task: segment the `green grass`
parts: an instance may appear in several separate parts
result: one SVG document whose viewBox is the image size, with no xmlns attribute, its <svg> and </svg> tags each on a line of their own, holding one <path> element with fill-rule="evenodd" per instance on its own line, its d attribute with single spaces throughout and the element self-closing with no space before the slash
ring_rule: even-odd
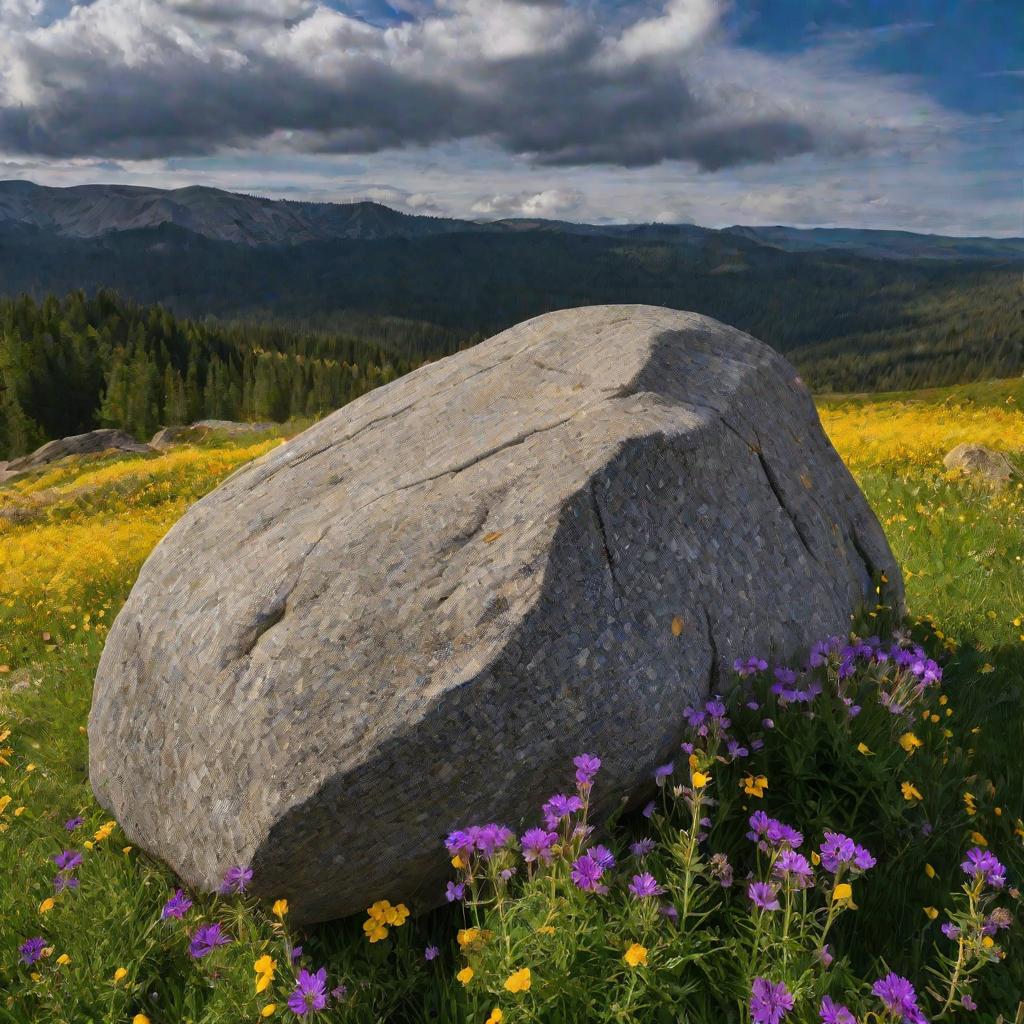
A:
<svg viewBox="0 0 1024 1024">
<path fill-rule="evenodd" d="M 753 965 L 787 979 L 804 995 L 788 1022 L 813 1024 L 823 984 L 866 1009 L 880 957 L 924 988 L 937 983 L 926 971 L 949 946 L 923 908 L 948 912 L 963 877 L 957 866 L 977 830 L 1010 868 L 1011 883 L 1024 879 L 1024 645 L 1021 492 L 994 494 L 946 474 L 936 456 L 949 442 L 949 420 L 980 427 L 1021 397 L 1019 382 L 996 382 L 966 391 L 823 401 L 826 424 L 883 522 L 898 559 L 907 569 L 908 600 L 917 633 L 945 663 L 944 685 L 928 706 L 939 722 L 919 720 L 924 748 L 909 757 L 895 741 L 894 722 L 872 702 L 872 678 L 863 677 L 865 712 L 851 723 L 841 714 L 774 713 L 778 725 L 749 764 L 707 763 L 717 806 L 710 848 L 729 851 L 739 878 L 752 864 L 744 835 L 746 815 L 761 804 L 744 797 L 738 781 L 750 769 L 770 778 L 763 809 L 799 826 L 817 843 L 824 826 L 848 831 L 877 854 L 880 865 L 854 888 L 859 909 L 842 915 L 831 935 L 838 959 L 830 973 L 815 968 L 808 943 L 778 936 L 757 952 L 741 892 L 721 900 L 703 865 L 685 861 L 686 806 L 670 806 L 652 825 L 638 815 L 623 820 L 605 839 L 623 856 L 628 838 L 654 830 L 662 845 L 650 868 L 677 895 L 689 886 L 701 915 L 679 932 L 666 931 L 622 895 L 601 900 L 574 892 L 564 879 L 520 885 L 510 897 L 486 896 L 467 914 L 440 910 L 414 918 L 372 945 L 356 920 L 295 932 L 250 899 L 199 896 L 185 923 L 159 921 L 160 909 L 176 885 L 168 870 L 128 845 L 118 829 L 86 850 L 80 886 L 42 914 L 39 907 L 53 892 L 53 856 L 64 846 L 81 848 L 107 818 L 90 796 L 85 726 L 102 638 L 150 545 L 183 508 L 248 456 L 245 439 L 188 449 L 175 460 L 88 462 L 0 493 L 0 508 L 47 497 L 33 515 L 0 532 L 9 582 L 0 605 L 1 715 L 12 731 L 0 791 L 12 797 L 0 821 L 0 1022 L 129 1022 L 140 1012 L 155 1024 L 224 1024 L 257 1019 L 262 1007 L 275 1003 L 274 1019 L 288 1018 L 289 950 L 298 943 L 311 970 L 323 965 L 349 992 L 324 1020 L 482 1022 L 499 1006 L 506 1022 L 637 1021 L 745 1022 L 743 1007 Z M 1011 1020 L 1024 993 L 1024 945 L 1017 927 L 998 942 L 1006 958 L 982 971 L 972 992 L 981 1010 L 952 1019 Z M 187 955 L 188 932 L 200 919 L 221 921 L 234 942 L 198 964 Z M 113 527 L 148 531 L 144 545 L 113 565 L 98 538 Z M 463 955 L 454 932 L 476 918 L 497 937 Z M 17 946 L 38 934 L 54 949 L 34 970 L 18 964 Z M 266 992 L 256 993 L 253 962 L 265 952 L 277 960 L 277 978 Z M 531 991 L 512 995 L 502 985 L 512 967 L 532 968 Z M 642 938 L 652 960 L 635 971 L 623 964 L 623 950 Z M 860 426 L 865 415 L 897 426 L 865 447 Z M 900 782 L 912 780 L 925 796 L 921 806 L 901 798 Z M 477 973 L 466 987 L 454 975 L 468 961 Z M 1013 418 L 999 422 L 1000 435 L 1017 444 Z M 53 551 L 54 537 L 77 538 L 75 550 Z M 71 836 L 62 823 L 78 814 L 87 821 Z M 564 779 L 552 779 L 552 792 L 573 785 L 570 765 Z M 428 943 L 442 951 L 432 964 L 422 957 Z M 973 793 L 977 813 L 967 815 L 963 792 Z M 740 711 L 753 733 L 761 717 Z"/>
</svg>

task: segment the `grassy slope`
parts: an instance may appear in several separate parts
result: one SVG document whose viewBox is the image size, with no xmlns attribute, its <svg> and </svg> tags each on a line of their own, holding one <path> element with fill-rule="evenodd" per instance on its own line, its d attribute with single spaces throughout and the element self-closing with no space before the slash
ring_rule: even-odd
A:
<svg viewBox="0 0 1024 1024">
<path fill-rule="evenodd" d="M 81 812 L 94 830 L 105 818 L 88 793 L 85 727 L 94 669 L 107 623 L 117 612 L 145 555 L 186 506 L 240 464 L 276 442 L 254 439 L 180 449 L 154 459 L 91 460 L 0 490 L 0 511 L 14 512 L 15 523 L 0 517 L 0 681 L 0 717 L 13 725 L 16 754 L 1 786 L 14 797 L 2 822 L 21 831 L 20 847 L 8 847 L 0 865 L 0 972 L 9 970 L 15 943 L 42 930 L 73 962 L 39 990 L 32 1018 L 24 1016 L 24 1002 L 0 1003 L 0 1020 L 85 1020 L 103 1006 L 104 1020 L 129 1020 L 143 993 L 154 991 L 167 1021 L 248 1019 L 251 1014 L 251 957 L 275 935 L 264 912 L 239 913 L 232 927 L 240 940 L 226 955 L 242 958 L 214 994 L 201 984 L 177 984 L 192 970 L 185 957 L 152 940 L 150 926 L 167 894 L 170 878 L 161 867 L 122 849 L 116 832 L 86 867 L 94 876 L 75 898 L 74 912 L 60 904 L 43 919 L 36 907 L 51 891 L 49 875 L 37 867 L 51 854 L 58 823 Z M 982 722 L 972 784 L 989 810 L 1004 803 L 1013 813 L 987 820 L 986 830 L 1001 847 L 1017 842 L 1012 822 L 1024 809 L 1024 774 L 1019 769 L 1024 740 L 1024 625 L 1022 491 L 995 496 L 950 477 L 941 467 L 941 454 L 959 440 L 977 439 L 1012 451 L 1024 470 L 1024 398 L 1018 381 L 936 392 L 823 399 L 823 422 L 880 516 L 906 576 L 910 609 L 915 616 L 932 615 L 951 654 L 946 676 L 957 720 Z M 380 949 L 358 941 L 357 922 L 322 933 L 316 941 L 337 971 L 399 993 L 416 982 L 412 971 L 385 964 Z M 431 1008 L 445 1019 L 453 997 L 451 983 L 434 987 Z M 111 975 L 121 965 L 130 977 L 114 986 Z M 25 822 L 12 817 L 23 803 Z M 28 758 L 38 767 L 23 771 Z"/>
</svg>

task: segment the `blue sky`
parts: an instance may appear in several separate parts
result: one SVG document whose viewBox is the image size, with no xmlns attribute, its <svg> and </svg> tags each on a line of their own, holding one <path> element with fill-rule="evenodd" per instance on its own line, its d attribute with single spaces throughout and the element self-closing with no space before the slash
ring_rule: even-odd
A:
<svg viewBox="0 0 1024 1024">
<path fill-rule="evenodd" d="M 173 187 L 197 183 L 278 196 L 346 201 L 368 197 L 405 210 L 470 217 L 543 216 L 595 221 L 676 221 L 889 227 L 953 233 L 1024 234 L 1024 11 L 1012 0 L 855 2 L 851 0 L 314 0 L 6 0 L 0 4 L 0 177 L 23 177 L 50 184 L 117 181 Z"/>
</svg>

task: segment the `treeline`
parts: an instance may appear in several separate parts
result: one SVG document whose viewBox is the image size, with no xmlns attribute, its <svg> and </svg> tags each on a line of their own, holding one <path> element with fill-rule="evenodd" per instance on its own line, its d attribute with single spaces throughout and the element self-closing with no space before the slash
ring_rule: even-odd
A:
<svg viewBox="0 0 1024 1024">
<path fill-rule="evenodd" d="M 218 324 L 179 318 L 161 306 L 142 306 L 122 299 L 107 289 L 89 297 L 79 290 L 65 297 L 0 299 L 0 457 L 8 458 L 27 452 L 47 440 L 106 426 L 118 427 L 146 440 L 161 426 L 187 423 L 204 418 L 281 422 L 293 416 L 319 416 L 404 373 L 421 361 L 399 358 L 377 346 L 355 338 L 278 325 Z"/>
</svg>

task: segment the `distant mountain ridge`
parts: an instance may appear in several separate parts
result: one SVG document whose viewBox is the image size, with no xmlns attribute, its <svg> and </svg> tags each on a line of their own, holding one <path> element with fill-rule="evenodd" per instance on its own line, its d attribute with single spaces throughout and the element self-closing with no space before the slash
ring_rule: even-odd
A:
<svg viewBox="0 0 1024 1024">
<path fill-rule="evenodd" d="M 964 238 L 867 229 L 793 228 L 785 226 L 706 228 L 690 224 L 589 224 L 552 220 L 515 218 L 487 222 L 407 214 L 375 202 L 321 203 L 272 199 L 199 186 L 167 190 L 141 186 L 95 184 L 58 188 L 21 180 L 0 181 L 0 225 L 9 230 L 21 225 L 64 239 L 96 239 L 113 234 L 172 225 L 210 240 L 254 247 L 303 245 L 312 242 L 416 239 L 461 233 L 527 234 L 532 232 L 605 237 L 631 242 L 665 242 L 688 247 L 727 237 L 787 252 L 837 250 L 871 258 L 1003 261 L 1024 260 L 1024 238 Z"/>
</svg>

